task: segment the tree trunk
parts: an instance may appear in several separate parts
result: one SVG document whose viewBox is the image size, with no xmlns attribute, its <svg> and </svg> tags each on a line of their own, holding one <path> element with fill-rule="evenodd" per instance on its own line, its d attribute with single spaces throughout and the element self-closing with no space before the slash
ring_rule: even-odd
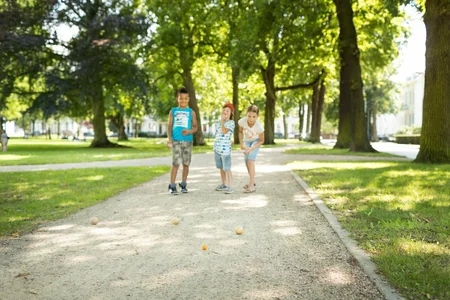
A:
<svg viewBox="0 0 450 300">
<path fill-rule="evenodd" d="M 314 86 L 313 85 L 313 90 L 311 104 L 312 117 L 311 126 L 311 133 L 308 139 L 308 142 L 315 143 L 320 143 L 320 133 L 318 128 L 317 127 L 317 120 L 319 112 L 318 110 L 319 106 L 319 84 L 318 84 Z"/>
<path fill-rule="evenodd" d="M 90 96 L 91 100 L 93 115 L 93 120 L 92 120 L 94 131 L 94 138 L 90 146 L 91 147 L 97 147 L 101 148 L 112 147 L 118 146 L 109 141 L 106 135 L 105 116 L 104 102 L 102 88 L 102 84 L 97 82 L 92 84 L 90 91 L 94 92 Z"/>
<path fill-rule="evenodd" d="M 341 67 L 340 72 L 340 102 L 349 101 L 350 111 L 350 129 L 351 136 L 350 151 L 367 152 L 375 152 L 368 141 L 367 130 L 366 115 L 364 111 L 363 85 L 361 77 L 361 72 L 359 52 L 357 44 L 357 36 L 353 21 L 352 0 L 333 0 L 336 6 L 340 29 L 339 42 L 339 50 Z M 341 134 L 341 129 L 346 130 L 339 125 L 339 129 L 338 142 Z M 340 148 L 343 146 L 337 143 L 334 148 Z M 341 103 L 340 105 L 340 115 L 341 113 Z"/>
<path fill-rule="evenodd" d="M 88 91 L 90 92 L 88 96 L 90 100 L 92 106 L 93 118 L 92 122 L 94 131 L 94 138 L 91 143 L 90 147 L 95 147 L 102 148 L 113 147 L 118 146 L 109 141 L 106 135 L 105 117 L 105 113 L 102 81 L 98 72 L 100 68 L 97 64 L 91 62 L 91 69 L 89 73 L 91 76 L 90 80 L 87 80 L 87 84 L 89 84 Z"/>
<path fill-rule="evenodd" d="M 235 144 L 239 144 L 239 137 L 238 122 L 240 118 L 239 103 L 239 87 L 240 69 L 239 67 L 232 67 L 232 80 L 233 94 L 232 99 L 233 105 L 235 109 L 234 114 L 234 119 L 236 127 L 235 126 L 234 135 L 234 142 Z"/>
<path fill-rule="evenodd" d="M 309 142 L 314 143 L 320 143 L 321 128 L 321 124 L 324 102 L 324 98 L 326 89 L 322 79 L 313 88 L 313 94 L 312 99 L 313 97 L 311 108 L 312 106 L 312 111 L 311 134 L 309 138 Z M 320 89 L 319 87 L 320 84 Z"/>
<path fill-rule="evenodd" d="M 118 140 L 121 141 L 127 141 L 128 139 L 128 138 L 125 132 L 124 117 L 124 115 L 120 112 L 115 115 L 110 117 L 111 122 L 112 122 L 117 129 L 118 136 Z"/>
<path fill-rule="evenodd" d="M 118 140 L 121 141 L 128 141 L 128 137 L 125 131 L 124 117 L 121 113 L 119 116 L 118 123 Z"/>
<path fill-rule="evenodd" d="M 288 132 L 287 128 L 287 126 L 288 128 L 286 115 L 283 111 L 283 129 L 284 139 L 287 139 Z"/>
<path fill-rule="evenodd" d="M 309 139 L 309 137 L 311 134 L 311 105 L 307 104 L 306 117 L 307 118 L 306 121 L 306 139 Z"/>
<path fill-rule="evenodd" d="M 372 108 L 372 134 L 371 141 L 374 142 L 378 142 L 377 124 L 377 104 L 375 101 Z"/>
<path fill-rule="evenodd" d="M 92 122 L 94 129 L 94 138 L 89 147 L 96 148 L 116 147 L 117 145 L 110 142 L 106 136 L 105 115 L 103 88 L 103 81 L 101 75 L 102 66 L 97 58 L 102 54 L 97 48 L 90 46 L 83 55 L 84 56 L 81 60 L 81 68 L 85 76 L 81 78 L 82 82 L 85 86 L 86 96 L 92 106 L 93 119 Z M 96 1 L 92 3 L 90 1 L 86 6 L 86 27 L 87 31 L 86 42 L 92 45 L 94 40 L 99 39 L 101 35 L 100 31 L 97 27 L 92 25 L 97 21 L 97 17 L 100 7 L 100 1 Z"/>
<path fill-rule="evenodd" d="M 265 108 L 264 129 L 265 129 L 264 134 L 264 140 L 265 138 L 264 144 L 275 144 L 274 139 L 274 131 L 275 111 L 275 107 L 276 99 L 274 82 L 275 72 L 275 65 L 269 62 L 269 66 L 267 69 L 261 68 L 261 72 L 263 77 L 266 89 L 266 104 Z"/>
<path fill-rule="evenodd" d="M 324 82 L 324 80 L 322 80 L 320 84 L 318 108 L 318 112 L 317 121 L 316 119 L 317 124 L 316 125 L 319 136 L 319 140 L 320 142 L 321 129 L 322 113 L 323 115 L 324 100 L 326 89 Z"/>
<path fill-rule="evenodd" d="M 423 106 L 423 118 L 420 142 L 420 149 L 415 162 L 450 163 L 450 56 L 450 2 L 447 0 L 437 0 L 435 1 L 426 1 L 426 12 L 424 16 L 424 20 L 426 27 L 427 36 L 426 45 L 426 59 L 425 84 Z"/>
<path fill-rule="evenodd" d="M 350 118 L 351 120 L 350 113 L 350 99 L 343 94 L 342 88 L 340 93 L 339 108 L 339 117 L 338 130 L 337 141 L 333 149 L 349 149 L 351 141 L 351 123 Z"/>
<path fill-rule="evenodd" d="M 305 108 L 303 103 L 299 103 L 299 140 L 302 140 L 302 137 L 304 126 Z"/>
<path fill-rule="evenodd" d="M 196 93 L 194 85 L 191 74 L 191 69 L 185 69 L 183 73 L 184 77 L 184 84 L 189 93 L 189 106 L 194 112 L 195 110 L 196 116 L 198 129 L 197 131 L 194 135 L 194 146 L 205 145 L 205 143 L 203 133 L 203 129 L 202 127 L 200 114 L 196 97 Z"/>
</svg>

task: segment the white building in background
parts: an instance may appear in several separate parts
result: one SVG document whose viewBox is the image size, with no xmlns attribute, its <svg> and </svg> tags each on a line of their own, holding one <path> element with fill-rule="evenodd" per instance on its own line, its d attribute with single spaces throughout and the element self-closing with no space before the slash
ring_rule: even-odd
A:
<svg viewBox="0 0 450 300">
<path fill-rule="evenodd" d="M 407 127 L 422 127 L 423 98 L 424 96 L 424 72 L 418 72 L 407 78 L 405 82 L 401 84 L 400 92 L 397 99 L 397 105 L 399 109 L 397 114 L 388 114 L 377 116 L 377 129 L 378 135 L 382 136 L 395 134 L 400 130 Z"/>
<path fill-rule="evenodd" d="M 414 75 L 408 78 L 402 89 L 400 96 L 401 106 L 400 111 L 398 115 L 400 119 L 401 126 L 417 127 L 421 127 L 422 123 L 423 98 L 424 96 L 424 73 L 415 73 Z"/>
<path fill-rule="evenodd" d="M 300 135 L 299 130 L 299 118 L 298 107 L 293 109 L 292 109 L 287 112 L 280 111 L 280 112 L 279 116 L 275 119 L 275 123 L 274 130 L 275 134 L 283 134 L 284 136 L 284 131 L 283 116 L 287 117 L 286 118 L 286 122 L 287 128 L 288 138 L 296 138 Z M 305 130 L 306 132 L 306 116 L 305 116 L 302 136 L 306 135 Z"/>
</svg>

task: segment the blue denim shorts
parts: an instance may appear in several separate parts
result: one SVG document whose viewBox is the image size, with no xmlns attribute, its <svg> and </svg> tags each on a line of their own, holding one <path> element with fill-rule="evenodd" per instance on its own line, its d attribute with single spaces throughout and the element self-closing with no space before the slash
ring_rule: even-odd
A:
<svg viewBox="0 0 450 300">
<path fill-rule="evenodd" d="M 218 169 L 222 169 L 225 171 L 230 171 L 231 169 L 231 154 L 229 154 L 223 155 L 216 152 L 214 152 L 215 156 L 215 160 L 216 166 Z"/>
<path fill-rule="evenodd" d="M 256 161 L 256 158 L 260 148 L 260 146 L 259 145 L 256 149 L 252 150 L 249 154 L 244 156 L 245 163 L 247 163 L 248 160 L 251 160 Z M 245 147 L 248 148 L 252 147 L 254 145 L 260 141 L 261 140 L 257 139 L 253 141 L 244 141 Z"/>
</svg>

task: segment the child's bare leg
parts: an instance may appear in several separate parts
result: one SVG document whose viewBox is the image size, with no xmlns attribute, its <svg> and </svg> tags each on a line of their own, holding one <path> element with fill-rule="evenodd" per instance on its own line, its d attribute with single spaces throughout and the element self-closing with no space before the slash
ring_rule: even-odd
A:
<svg viewBox="0 0 450 300">
<path fill-rule="evenodd" d="M 227 185 L 226 180 L 226 171 L 225 171 L 222 169 L 220 169 L 220 173 L 222 182 L 222 184 Z"/>
<path fill-rule="evenodd" d="M 224 171 L 225 175 L 225 183 L 223 183 L 227 186 L 231 187 L 232 179 L 232 175 L 231 170 L 227 171 Z"/>
<path fill-rule="evenodd" d="M 255 161 L 251 160 L 248 160 L 247 163 L 247 167 L 250 179 L 249 183 L 248 188 L 251 189 L 254 187 L 255 181 Z"/>
<path fill-rule="evenodd" d="M 250 175 L 250 171 L 249 166 L 248 164 L 250 160 L 247 160 L 247 162 L 245 164 L 247 170 L 249 175 Z M 250 184 L 247 184 L 247 186 L 250 186 Z"/>
<path fill-rule="evenodd" d="M 175 184 L 176 179 L 178 170 L 179 169 L 179 165 L 172 165 L 170 177 L 170 182 L 171 184 Z"/>
<path fill-rule="evenodd" d="M 183 182 L 187 182 L 187 178 L 189 173 L 189 165 L 184 165 L 183 163 L 182 179 Z"/>
</svg>

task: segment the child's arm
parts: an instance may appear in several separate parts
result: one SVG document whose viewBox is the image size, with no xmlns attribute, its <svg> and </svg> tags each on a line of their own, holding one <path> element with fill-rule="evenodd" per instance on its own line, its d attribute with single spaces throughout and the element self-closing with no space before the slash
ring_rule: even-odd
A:
<svg viewBox="0 0 450 300">
<path fill-rule="evenodd" d="M 192 126 L 191 130 L 186 129 L 182 130 L 182 134 L 185 135 L 194 134 L 198 129 L 196 115 L 195 111 L 192 110 Z"/>
<path fill-rule="evenodd" d="M 192 134 L 196 132 L 197 132 L 198 128 L 196 115 L 195 111 L 192 111 L 192 127 L 191 132 Z"/>
<path fill-rule="evenodd" d="M 173 123 L 172 114 L 172 110 L 170 110 L 169 115 L 168 128 L 167 133 L 168 139 L 167 146 L 170 147 L 171 147 L 172 143 L 172 131 Z"/>
<path fill-rule="evenodd" d="M 264 144 L 264 132 L 261 132 L 259 135 L 259 142 L 254 145 L 251 147 L 247 149 L 245 153 L 247 154 L 254 150 L 255 149 L 263 144 Z"/>
<path fill-rule="evenodd" d="M 225 121 L 222 117 L 221 122 L 221 130 L 222 134 L 226 134 L 230 131 L 232 130 L 229 127 L 233 128 L 233 124 L 231 124 L 226 120 Z M 228 127 L 225 126 L 227 123 L 228 122 Z"/>
<path fill-rule="evenodd" d="M 245 150 L 245 146 L 243 140 L 243 127 L 239 126 L 239 135 L 238 133 L 240 145 L 241 150 Z"/>
</svg>

